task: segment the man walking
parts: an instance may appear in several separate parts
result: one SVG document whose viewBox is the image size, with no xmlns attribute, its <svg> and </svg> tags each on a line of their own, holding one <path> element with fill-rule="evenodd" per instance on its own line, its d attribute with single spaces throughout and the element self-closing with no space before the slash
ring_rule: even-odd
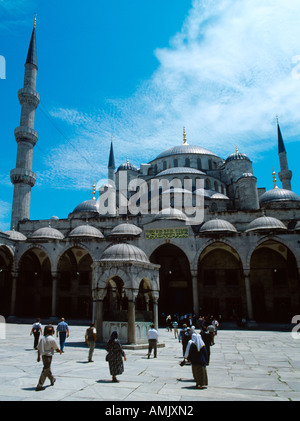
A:
<svg viewBox="0 0 300 421">
<path fill-rule="evenodd" d="M 61 322 L 58 323 L 56 331 L 56 336 L 58 337 L 59 334 L 60 348 L 63 353 L 66 339 L 67 338 L 69 337 L 69 329 L 68 325 L 65 321 L 64 318 L 61 318 Z"/>
<path fill-rule="evenodd" d="M 51 328 L 45 328 L 45 336 L 41 338 L 37 347 L 38 353 L 37 361 L 40 362 L 40 357 L 42 356 L 43 365 L 43 369 L 39 379 L 38 384 L 34 390 L 39 391 L 44 389 L 43 385 L 47 377 L 48 377 L 51 383 L 51 386 L 53 386 L 56 379 L 53 376 L 51 370 L 52 356 L 53 358 L 54 351 L 59 352 L 61 355 L 62 351 L 59 348 L 55 340 L 52 335 L 53 335 Z"/>
<path fill-rule="evenodd" d="M 88 362 L 93 362 L 92 358 L 95 347 L 96 341 L 96 334 L 95 323 L 91 323 L 89 328 L 86 331 L 85 337 L 85 341 L 89 348 Z"/>
<path fill-rule="evenodd" d="M 153 324 L 152 324 L 148 332 L 148 345 L 149 343 L 148 352 L 148 359 L 149 359 L 153 348 L 154 351 L 154 358 L 157 358 L 157 349 L 158 335 L 158 331 L 155 329 Z"/>
</svg>

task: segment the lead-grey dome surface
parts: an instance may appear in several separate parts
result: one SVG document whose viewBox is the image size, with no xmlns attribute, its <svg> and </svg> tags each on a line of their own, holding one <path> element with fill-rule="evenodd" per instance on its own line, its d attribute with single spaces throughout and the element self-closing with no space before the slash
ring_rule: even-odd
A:
<svg viewBox="0 0 300 421">
<path fill-rule="evenodd" d="M 234 160 L 246 160 L 251 162 L 247 155 L 243 153 L 241 153 L 237 151 L 238 152 L 233 153 L 226 159 L 226 163 L 227 163 Z"/>
<path fill-rule="evenodd" d="M 90 199 L 83 202 L 76 206 L 74 210 L 73 209 L 73 213 L 88 212 L 99 213 L 99 210 L 98 201 L 94 199 Z"/>
<path fill-rule="evenodd" d="M 115 244 L 108 247 L 103 253 L 100 260 L 103 261 L 127 261 L 136 262 L 149 263 L 149 260 L 147 256 L 144 251 L 137 247 L 126 243 L 121 243 L 119 244 Z"/>
<path fill-rule="evenodd" d="M 264 216 L 257 218 L 250 223 L 249 224 L 247 230 L 246 228 L 246 232 L 260 230 L 285 230 L 287 229 L 285 225 L 279 220 L 277 218 L 265 216 Z"/>
<path fill-rule="evenodd" d="M 11 240 L 18 241 L 25 241 L 27 239 L 26 236 L 19 232 L 14 230 L 10 230 L 3 232 L 8 235 Z"/>
<path fill-rule="evenodd" d="M 193 145 L 184 144 L 182 145 L 178 145 L 168 149 L 158 155 L 154 160 L 159 159 L 174 155 L 187 154 L 191 154 L 191 155 L 195 154 L 202 155 L 209 155 L 217 157 L 218 156 L 214 153 L 206 149 L 199 146 Z"/>
<path fill-rule="evenodd" d="M 128 223 L 124 223 L 118 225 L 112 229 L 110 235 L 117 236 L 136 236 L 141 234 L 142 230 L 142 229 L 137 226 L 133 224 Z"/>
<path fill-rule="evenodd" d="M 300 201 L 300 197 L 297 194 L 290 190 L 282 189 L 278 188 L 274 188 L 274 189 L 268 191 L 262 194 L 259 199 L 260 204 L 271 203 L 269 202 L 288 201 Z"/>
<path fill-rule="evenodd" d="M 59 240 L 64 238 L 64 235 L 59 231 L 58 230 L 51 227 L 42 227 L 33 232 L 29 237 L 31 239 L 59 239 Z"/>
<path fill-rule="evenodd" d="M 87 224 L 83 225 L 78 226 L 71 231 L 69 235 L 69 237 L 85 237 L 100 238 L 104 238 L 104 236 L 101 232 L 101 231 L 94 227 Z"/>
<path fill-rule="evenodd" d="M 174 208 L 164 208 L 166 209 L 162 209 L 159 213 L 155 215 L 154 220 L 174 219 L 175 220 L 187 221 L 189 219 L 188 218 L 185 213 L 178 209 Z"/>
<path fill-rule="evenodd" d="M 201 171 L 194 168 L 188 167 L 174 167 L 162 171 L 156 175 L 156 177 L 167 176 L 165 175 L 184 174 L 190 174 L 201 175 L 205 175 L 205 173 Z"/>
<path fill-rule="evenodd" d="M 208 221 L 203 224 L 200 229 L 199 232 L 237 232 L 236 228 L 229 222 L 225 220 L 219 219 L 215 219 Z"/>
</svg>

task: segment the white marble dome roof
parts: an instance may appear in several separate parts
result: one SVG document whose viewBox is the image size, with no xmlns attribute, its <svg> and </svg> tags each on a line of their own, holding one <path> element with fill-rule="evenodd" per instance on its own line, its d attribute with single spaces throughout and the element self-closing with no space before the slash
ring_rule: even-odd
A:
<svg viewBox="0 0 300 421">
<path fill-rule="evenodd" d="M 83 225 L 80 225 L 75 228 L 70 232 L 69 237 L 89 237 L 100 238 L 104 238 L 104 236 L 101 232 L 101 231 L 94 227 L 87 224 Z"/>
<path fill-rule="evenodd" d="M 64 236 L 61 232 L 56 229 L 53 228 L 49 226 L 47 227 L 43 227 L 38 229 L 32 233 L 29 237 L 31 239 L 57 239 L 59 240 L 64 238 Z"/>
<path fill-rule="evenodd" d="M 201 227 L 199 231 L 200 233 L 207 232 L 237 232 L 236 228 L 229 222 L 225 220 L 219 219 L 214 219 L 204 223 Z"/>
<path fill-rule="evenodd" d="M 285 230 L 287 229 L 285 225 L 279 220 L 277 218 L 265 216 L 263 216 L 253 220 L 252 222 L 248 224 L 248 226 L 246 230 L 246 232 L 260 230 L 272 230 L 276 229 Z"/>
</svg>

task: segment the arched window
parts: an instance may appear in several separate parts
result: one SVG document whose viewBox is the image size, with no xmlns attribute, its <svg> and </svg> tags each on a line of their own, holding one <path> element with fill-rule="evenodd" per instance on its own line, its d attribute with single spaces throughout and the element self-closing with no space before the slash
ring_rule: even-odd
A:
<svg viewBox="0 0 300 421">
<path fill-rule="evenodd" d="M 163 163 L 163 170 L 166 170 L 167 168 L 167 163 L 165 160 Z"/>
<path fill-rule="evenodd" d="M 202 169 L 202 165 L 201 160 L 199 157 L 197 160 L 197 169 L 200 170 Z"/>
<path fill-rule="evenodd" d="M 185 167 L 190 167 L 190 160 L 191 159 L 187 158 L 185 160 Z"/>
<path fill-rule="evenodd" d="M 174 159 L 174 167 L 178 167 L 178 159 Z"/>
</svg>

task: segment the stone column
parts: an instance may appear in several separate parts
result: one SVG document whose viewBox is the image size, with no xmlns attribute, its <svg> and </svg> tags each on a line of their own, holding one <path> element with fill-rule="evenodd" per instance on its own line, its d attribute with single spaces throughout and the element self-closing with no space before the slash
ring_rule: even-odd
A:
<svg viewBox="0 0 300 421">
<path fill-rule="evenodd" d="M 245 288 L 246 294 L 247 308 L 248 318 L 249 320 L 253 320 L 253 315 L 252 298 L 251 294 L 250 275 L 250 270 L 248 269 L 246 270 L 244 270 Z"/>
<path fill-rule="evenodd" d="M 192 285 L 193 303 L 193 310 L 194 314 L 198 315 L 199 311 L 199 306 L 198 287 L 198 276 L 197 271 L 191 271 L 192 279 Z"/>
<path fill-rule="evenodd" d="M 10 309 L 11 316 L 15 316 L 16 299 L 16 295 L 17 283 L 18 274 L 14 273 L 12 273 L 12 284 L 11 301 L 11 311 Z"/>
<path fill-rule="evenodd" d="M 94 320 L 97 333 L 97 342 L 103 343 L 103 304 L 104 298 L 106 294 L 106 290 L 104 289 L 94 289 L 93 292 L 93 300 L 95 308 L 95 320 Z"/>
<path fill-rule="evenodd" d="M 158 304 L 159 292 L 157 291 L 152 293 L 153 301 L 153 320 L 155 328 L 156 329 L 158 329 Z"/>
<path fill-rule="evenodd" d="M 128 303 L 128 344 L 136 344 L 136 339 L 135 320 L 135 305 L 136 297 L 138 293 L 138 290 L 137 290 L 132 289 L 127 291 Z"/>
<path fill-rule="evenodd" d="M 51 313 L 51 317 L 56 317 L 57 301 L 57 287 L 58 273 L 56 272 L 52 272 L 52 302 Z"/>
</svg>

